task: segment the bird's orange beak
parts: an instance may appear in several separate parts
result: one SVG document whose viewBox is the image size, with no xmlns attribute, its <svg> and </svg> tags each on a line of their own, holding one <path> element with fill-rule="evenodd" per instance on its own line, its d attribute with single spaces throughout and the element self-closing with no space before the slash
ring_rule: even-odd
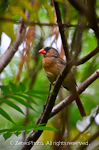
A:
<svg viewBox="0 0 99 150">
<path fill-rule="evenodd" d="M 40 51 L 39 49 L 39 53 L 46 54 L 46 53 L 45 49 L 41 49 Z"/>
</svg>

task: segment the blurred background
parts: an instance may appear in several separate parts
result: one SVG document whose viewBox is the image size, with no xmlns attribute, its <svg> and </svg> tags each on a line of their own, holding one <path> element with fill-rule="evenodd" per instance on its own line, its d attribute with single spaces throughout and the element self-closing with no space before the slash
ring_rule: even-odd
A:
<svg viewBox="0 0 99 150">
<path fill-rule="evenodd" d="M 7 112 L 12 119 L 18 126 L 35 124 L 38 118 L 42 111 L 47 98 L 47 94 L 49 87 L 49 82 L 45 74 L 42 64 L 42 55 L 37 52 L 41 49 L 46 46 L 51 46 L 55 48 L 59 51 L 61 57 L 66 61 L 59 31 L 58 27 L 56 24 L 56 15 L 53 3 L 51 0 L 32 0 L 0 0 L 0 56 L 2 56 L 6 51 L 11 44 L 16 41 L 17 30 L 19 22 L 21 16 L 26 24 L 26 32 L 24 38 L 22 42 L 19 46 L 17 51 L 10 62 L 4 69 L 0 75 L 0 85 L 8 85 L 9 87 L 10 81 L 19 88 L 20 82 L 24 85 L 27 91 L 31 90 L 44 91 L 44 94 L 38 93 L 36 97 L 33 97 L 33 100 L 37 103 L 30 103 L 35 110 L 34 111 L 13 100 L 12 101 L 19 106 L 26 115 L 26 116 L 2 102 L 0 103 L 0 107 Z M 74 102 L 60 112 L 48 121 L 47 126 L 53 127 L 60 130 L 61 132 L 48 131 L 44 131 L 38 141 L 46 143 L 44 146 L 40 145 L 34 147 L 33 149 L 48 150 L 61 150 L 65 149 L 67 150 L 84 149 L 84 145 L 70 145 L 72 146 L 62 145 L 58 146 L 51 144 L 46 145 L 47 141 L 62 141 L 67 142 L 71 141 L 76 142 L 87 142 L 91 139 L 90 146 L 86 145 L 85 149 L 94 150 L 99 149 L 99 137 L 93 135 L 99 131 L 99 90 L 99 79 L 95 80 L 80 96 L 87 115 L 85 118 L 81 118 L 78 108 Z M 88 27 L 88 22 L 68 1 L 58 0 L 61 12 L 61 16 L 64 24 L 64 29 L 68 44 L 71 55 L 72 58 L 79 59 L 86 55 L 91 51 L 97 46 L 97 39 L 92 29 Z M 73 67 L 72 71 L 75 77 L 78 86 L 95 72 L 99 67 L 99 54 L 96 54 L 93 58 L 81 65 L 77 67 Z M 18 136 L 13 132 L 10 137 L 6 139 L 1 133 L 0 138 L 0 148 L 3 150 L 13 149 L 14 150 L 19 150 L 21 146 L 16 146 L 10 143 L 12 141 L 24 141 L 28 135 L 24 133 L 19 134 Z M 5 116 L 0 115 L 0 130 L 5 129 L 13 128 L 14 124 L 3 117 Z M 55 105 L 69 95 L 69 92 L 61 88 L 56 101 Z M 96 1 L 95 10 L 98 18 L 99 16 L 99 0 Z M 29 15 L 28 19 L 25 15 L 25 10 L 28 10 Z M 5 97 L 1 90 L 0 92 L 1 97 Z M 78 26 L 82 25 L 83 23 L 83 27 L 79 28 Z"/>
</svg>

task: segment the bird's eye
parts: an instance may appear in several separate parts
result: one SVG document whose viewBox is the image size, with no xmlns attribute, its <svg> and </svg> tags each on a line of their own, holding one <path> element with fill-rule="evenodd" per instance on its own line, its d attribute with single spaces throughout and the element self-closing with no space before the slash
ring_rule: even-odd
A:
<svg viewBox="0 0 99 150">
<path fill-rule="evenodd" d="M 50 50 L 50 47 L 46 47 L 45 49 L 46 51 Z"/>
</svg>

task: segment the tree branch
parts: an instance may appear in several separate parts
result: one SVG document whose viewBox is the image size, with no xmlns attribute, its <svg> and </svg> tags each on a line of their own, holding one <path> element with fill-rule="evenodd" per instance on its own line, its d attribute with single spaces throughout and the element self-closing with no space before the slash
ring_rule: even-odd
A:
<svg viewBox="0 0 99 150">
<path fill-rule="evenodd" d="M 18 47 L 21 43 L 23 40 L 25 34 L 26 28 L 26 23 L 25 25 L 23 21 L 22 23 L 19 24 L 17 30 L 17 34 L 16 41 L 12 44 L 11 44 L 4 54 L 1 56 L 0 61 L 0 74 L 3 70 L 8 64 L 11 60 L 13 56 L 18 49 Z M 22 22 L 22 17 L 21 20 Z"/>
<path fill-rule="evenodd" d="M 54 0 L 55 11 L 56 9 L 57 22 L 58 24 L 61 37 L 64 50 L 67 61 L 68 62 L 71 58 L 70 59 L 70 55 L 69 51 L 66 37 L 64 33 L 64 27 L 62 23 L 61 14 L 59 7 L 59 6 L 58 2 L 55 2 Z"/>
<path fill-rule="evenodd" d="M 99 44 L 97 47 L 88 54 L 81 59 L 77 60 L 74 60 L 74 65 L 77 66 L 78 66 L 86 62 L 87 61 L 99 52 Z"/>
<path fill-rule="evenodd" d="M 56 26 L 57 28 L 58 24 L 53 22 L 53 23 L 40 22 L 28 21 L 30 20 L 27 21 L 23 20 L 23 21 L 19 20 L 14 20 L 10 18 L 0 17 L 0 21 L 3 21 L 12 22 L 16 24 L 22 23 L 24 21 L 25 24 L 26 22 L 27 25 L 36 26 L 34 25 L 43 26 Z M 76 26 L 80 27 L 80 25 L 72 24 L 66 23 L 62 23 L 62 25 L 65 29 L 66 26 L 66 28 L 73 27 L 78 27 Z M 86 23 L 85 28 L 89 28 L 90 26 L 87 24 Z M 98 22 L 99 24 L 99 19 Z"/>
<path fill-rule="evenodd" d="M 53 108 L 51 114 L 50 113 L 50 118 L 56 114 L 60 111 L 65 107 L 71 103 L 74 99 L 73 100 L 73 96 L 71 93 L 71 95 L 67 97 L 58 104 Z M 78 90 L 78 94 L 80 94 L 93 82 L 99 77 L 99 69 L 96 71 L 87 79 L 79 86 L 77 92 Z"/>
</svg>

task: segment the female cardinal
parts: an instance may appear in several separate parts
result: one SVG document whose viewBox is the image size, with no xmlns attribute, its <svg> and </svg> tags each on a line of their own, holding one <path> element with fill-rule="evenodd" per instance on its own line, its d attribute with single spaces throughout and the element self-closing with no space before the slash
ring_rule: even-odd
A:
<svg viewBox="0 0 99 150">
<path fill-rule="evenodd" d="M 43 66 L 45 70 L 46 75 L 51 83 L 52 85 L 55 82 L 57 77 L 64 68 L 66 65 L 65 61 L 60 57 L 58 52 L 55 48 L 51 47 L 46 47 L 44 48 L 40 50 L 39 49 L 39 53 L 42 53 L 43 55 Z M 68 72 L 68 74 L 64 80 L 62 84 L 63 87 L 70 91 L 71 91 L 72 95 L 73 94 L 77 104 L 80 112 L 81 114 L 81 116 L 86 116 L 86 114 L 83 106 L 80 99 L 76 89 L 76 82 L 74 77 L 71 71 L 69 74 Z"/>
</svg>

